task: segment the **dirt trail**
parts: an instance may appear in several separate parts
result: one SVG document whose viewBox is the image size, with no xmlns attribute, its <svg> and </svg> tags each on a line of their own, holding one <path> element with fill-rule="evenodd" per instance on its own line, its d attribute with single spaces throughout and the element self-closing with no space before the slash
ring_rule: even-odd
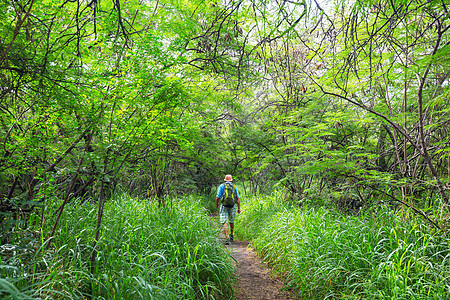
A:
<svg viewBox="0 0 450 300">
<path fill-rule="evenodd" d="M 269 268 L 261 262 L 261 260 L 254 251 L 248 248 L 248 242 L 244 241 L 234 241 L 231 245 L 227 245 L 227 248 L 230 249 L 232 255 L 235 259 L 237 264 L 237 275 L 238 279 L 237 286 L 235 290 L 235 294 L 236 300 L 248 300 L 252 299 L 257 300 L 280 300 L 295 299 L 294 297 L 290 296 L 288 292 L 282 290 L 282 283 L 272 275 Z"/>
</svg>

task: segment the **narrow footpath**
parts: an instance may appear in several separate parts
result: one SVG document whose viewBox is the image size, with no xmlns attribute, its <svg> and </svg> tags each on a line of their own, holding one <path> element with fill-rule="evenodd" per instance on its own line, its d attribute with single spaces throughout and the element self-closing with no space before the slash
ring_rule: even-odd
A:
<svg viewBox="0 0 450 300">
<path fill-rule="evenodd" d="M 273 276 L 270 270 L 261 260 L 256 254 L 255 252 L 248 247 L 249 243 L 246 241 L 235 241 L 230 245 L 225 246 L 231 251 L 231 254 L 236 261 L 237 267 L 237 285 L 235 291 L 236 300 L 276 300 L 296 299 L 294 297 L 290 296 L 288 292 L 282 290 L 282 282 Z"/>
</svg>

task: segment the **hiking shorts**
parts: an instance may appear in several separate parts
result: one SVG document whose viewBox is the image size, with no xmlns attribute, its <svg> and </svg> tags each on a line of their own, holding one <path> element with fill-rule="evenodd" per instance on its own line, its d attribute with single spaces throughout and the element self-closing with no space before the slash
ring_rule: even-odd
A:
<svg viewBox="0 0 450 300">
<path fill-rule="evenodd" d="M 229 223 L 234 223 L 234 220 L 236 215 L 237 209 L 237 205 L 235 205 L 232 207 L 227 207 L 221 204 L 220 207 L 220 223 L 223 224 L 227 222 L 227 219 Z"/>
</svg>

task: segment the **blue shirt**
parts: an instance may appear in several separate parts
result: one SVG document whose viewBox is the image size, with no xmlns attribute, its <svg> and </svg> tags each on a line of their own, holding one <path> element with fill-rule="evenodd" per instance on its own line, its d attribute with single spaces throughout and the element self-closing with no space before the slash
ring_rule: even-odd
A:
<svg viewBox="0 0 450 300">
<path fill-rule="evenodd" d="M 226 183 L 224 183 L 220 185 L 218 189 L 216 197 L 219 198 L 221 198 L 223 195 L 225 189 L 224 184 Z M 238 190 L 236 186 L 235 187 L 235 191 L 238 198 L 239 198 Z"/>
</svg>

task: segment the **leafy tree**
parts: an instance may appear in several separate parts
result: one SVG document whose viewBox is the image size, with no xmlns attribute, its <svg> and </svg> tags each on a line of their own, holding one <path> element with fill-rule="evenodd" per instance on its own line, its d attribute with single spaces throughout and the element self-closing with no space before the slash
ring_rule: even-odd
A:
<svg viewBox="0 0 450 300">
<path fill-rule="evenodd" d="M 321 191 L 326 184 L 332 189 L 337 200 L 355 196 L 365 202 L 374 197 L 400 203 L 427 218 L 429 213 L 421 211 L 430 209 L 432 193 L 436 189 L 445 207 L 449 204 L 446 189 L 448 178 L 448 147 L 445 134 L 436 124 L 447 124 L 448 106 L 445 102 L 448 84 L 447 59 L 448 26 L 446 16 L 447 6 L 440 1 L 418 2 L 388 2 L 357 1 L 352 7 L 343 1 L 327 12 L 318 6 L 309 6 L 306 15 L 297 10 L 292 16 L 302 17 L 302 22 L 295 22 L 283 31 L 279 26 L 276 38 L 262 40 L 255 49 L 261 61 L 259 68 L 264 75 L 242 119 L 246 127 L 237 133 L 251 153 L 244 149 L 245 167 L 257 173 L 268 172 L 273 180 L 286 187 L 294 197 L 311 198 L 311 191 Z M 271 140 L 258 141 L 257 135 L 269 136 Z M 289 9 L 302 7 L 286 5 Z"/>
</svg>

